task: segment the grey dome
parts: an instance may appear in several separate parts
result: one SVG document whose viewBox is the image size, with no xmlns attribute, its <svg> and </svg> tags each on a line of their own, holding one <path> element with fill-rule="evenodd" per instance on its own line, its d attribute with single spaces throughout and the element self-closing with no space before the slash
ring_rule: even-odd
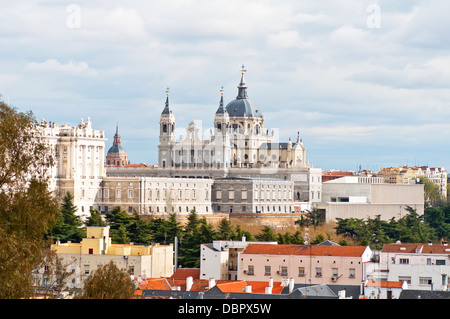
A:
<svg viewBox="0 0 450 319">
<path fill-rule="evenodd" d="M 121 154 L 126 153 L 125 149 L 120 144 L 116 144 L 116 145 L 111 146 L 108 151 L 107 154 Z"/>
<path fill-rule="evenodd" d="M 243 98 L 238 98 L 234 100 L 227 104 L 226 109 L 229 114 L 230 117 L 251 117 L 262 118 L 263 116 L 257 105 L 253 103 L 250 99 L 246 98 L 242 99 Z"/>
<path fill-rule="evenodd" d="M 238 86 L 238 95 L 236 99 L 227 104 L 226 109 L 230 117 L 242 117 L 246 116 L 247 117 L 262 118 L 263 116 L 257 105 L 252 102 L 248 97 L 247 92 L 247 86 L 245 82 L 244 75 L 244 69 L 242 72 L 241 80 Z"/>
</svg>

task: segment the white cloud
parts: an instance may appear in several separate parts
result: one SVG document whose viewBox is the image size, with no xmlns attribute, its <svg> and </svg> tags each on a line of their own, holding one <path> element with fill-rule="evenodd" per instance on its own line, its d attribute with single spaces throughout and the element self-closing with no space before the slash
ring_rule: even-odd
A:
<svg viewBox="0 0 450 319">
<path fill-rule="evenodd" d="M 292 30 L 285 30 L 287 31 L 282 31 L 272 34 L 267 37 L 267 44 L 272 47 L 276 49 L 283 48 L 296 48 L 300 49 L 311 48 L 312 44 L 303 39 L 298 31 Z"/>
<path fill-rule="evenodd" d="M 99 75 L 95 69 L 90 68 L 86 62 L 74 62 L 70 61 L 65 64 L 60 63 L 57 59 L 49 59 L 44 62 L 31 62 L 26 65 L 25 68 L 26 71 L 36 71 L 46 73 L 61 74 L 73 76 L 86 76 L 90 77 Z"/>
</svg>

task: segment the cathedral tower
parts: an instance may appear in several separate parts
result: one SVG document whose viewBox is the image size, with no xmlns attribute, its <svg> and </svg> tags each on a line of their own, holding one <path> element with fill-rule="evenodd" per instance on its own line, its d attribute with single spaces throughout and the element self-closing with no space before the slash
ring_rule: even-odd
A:
<svg viewBox="0 0 450 319">
<path fill-rule="evenodd" d="M 160 117 L 160 125 L 159 146 L 158 144 L 159 152 L 158 151 L 159 156 L 158 163 L 160 167 L 164 168 L 172 166 L 172 158 L 171 154 L 174 143 L 175 145 L 176 140 L 174 132 L 175 130 L 175 116 L 172 112 L 169 101 L 169 90 L 167 87 L 166 93 L 167 95 L 165 105 Z"/>
</svg>

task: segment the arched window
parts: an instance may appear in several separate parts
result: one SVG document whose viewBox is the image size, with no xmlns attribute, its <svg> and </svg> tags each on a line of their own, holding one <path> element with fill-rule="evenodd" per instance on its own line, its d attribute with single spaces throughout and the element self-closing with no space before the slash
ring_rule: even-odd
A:
<svg viewBox="0 0 450 319">
<path fill-rule="evenodd" d="M 167 124 L 163 124 L 163 132 L 166 133 L 167 131 Z"/>
</svg>

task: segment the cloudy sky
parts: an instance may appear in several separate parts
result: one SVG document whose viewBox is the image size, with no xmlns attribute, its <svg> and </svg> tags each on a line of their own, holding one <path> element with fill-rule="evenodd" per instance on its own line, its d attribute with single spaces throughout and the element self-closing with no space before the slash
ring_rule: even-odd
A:
<svg viewBox="0 0 450 319">
<path fill-rule="evenodd" d="M 307 156 L 312 166 L 324 169 L 356 170 L 360 164 L 363 169 L 378 170 L 382 167 L 404 165 L 422 165 L 450 167 L 450 43 L 448 39 L 450 2 L 445 0 L 348 0 L 344 1 L 258 0 L 155 0 L 115 1 L 50 0 L 12 1 L 0 0 L 2 17 L 0 25 L 0 92 L 2 99 L 22 111 L 31 110 L 38 119 L 75 125 L 89 116 L 95 129 L 104 130 L 108 138 L 107 149 L 111 145 L 117 121 L 124 146 L 132 163 L 156 163 L 160 113 L 164 106 L 166 88 L 170 86 L 170 99 L 179 129 L 193 120 L 201 122 L 204 130 L 212 125 L 223 85 L 226 103 L 236 98 L 241 65 L 245 64 L 249 96 L 263 112 L 266 128 L 279 130 L 280 140 L 295 139 L 299 131 L 307 150 Z"/>
</svg>

